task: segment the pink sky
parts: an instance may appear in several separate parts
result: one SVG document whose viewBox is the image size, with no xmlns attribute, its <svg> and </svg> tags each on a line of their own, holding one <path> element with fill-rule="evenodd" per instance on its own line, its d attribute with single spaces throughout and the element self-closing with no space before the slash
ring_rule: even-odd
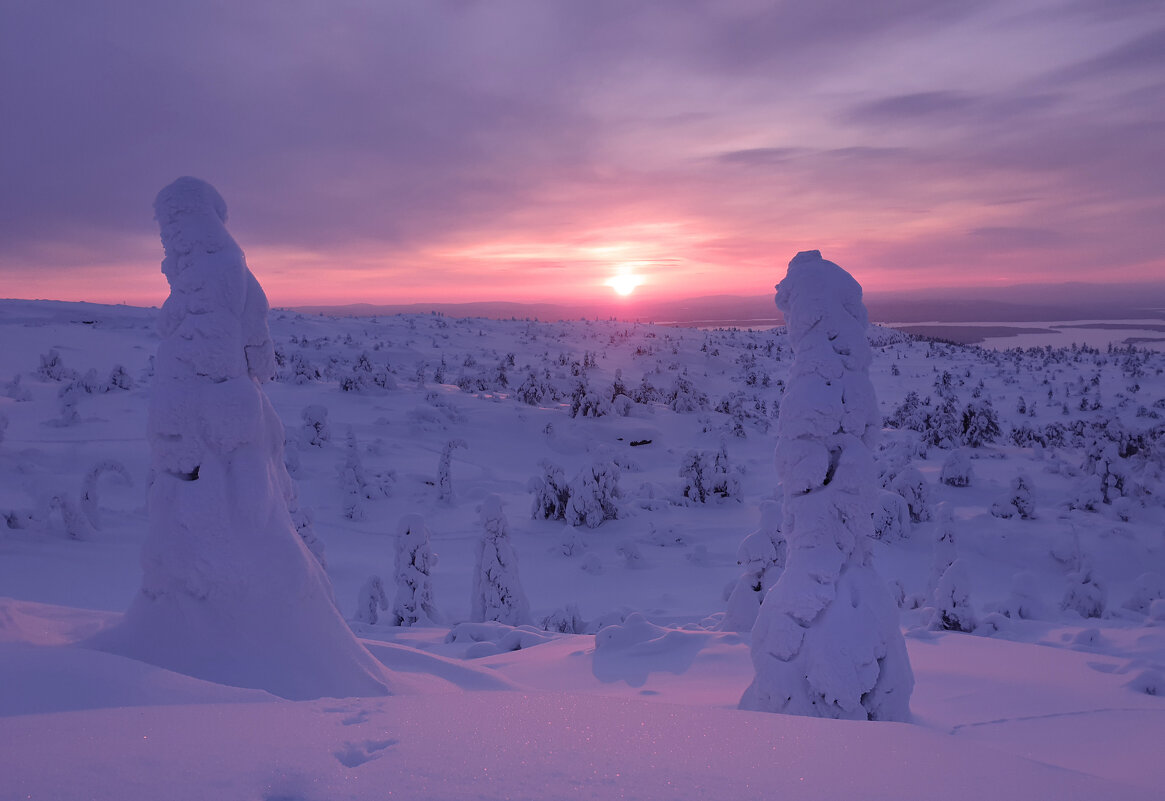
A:
<svg viewBox="0 0 1165 801">
<path fill-rule="evenodd" d="M 156 191 L 182 174 L 214 183 L 231 207 L 229 226 L 274 304 L 499 300 L 569 302 L 615 296 L 606 282 L 620 271 L 640 278 L 633 298 L 767 293 L 794 252 L 815 247 L 853 273 L 868 290 L 1059 281 L 1141 281 L 1165 277 L 1165 6 L 1152 0 L 1117 2 L 878 3 L 626 2 L 282 4 L 30 3 L 6 9 L 0 31 L 0 149 L 0 276 L 3 295 L 156 304 L 167 294 L 151 206 Z"/>
</svg>

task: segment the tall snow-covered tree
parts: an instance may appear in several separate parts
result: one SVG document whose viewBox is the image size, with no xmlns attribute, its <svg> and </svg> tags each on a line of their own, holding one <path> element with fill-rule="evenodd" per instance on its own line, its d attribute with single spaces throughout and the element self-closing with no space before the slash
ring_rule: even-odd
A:
<svg viewBox="0 0 1165 801">
<path fill-rule="evenodd" d="M 142 553 L 143 585 L 119 625 L 94 639 L 97 647 L 218 683 L 260 689 L 291 699 L 386 694 L 388 673 L 356 639 L 334 603 L 330 580 L 296 531 L 287 509 L 293 491 L 283 458 L 284 430 L 261 385 L 275 375 L 274 351 L 268 330 L 266 297 L 225 225 L 226 205 L 214 187 L 194 178 L 181 178 L 160 191 L 154 206 L 165 252 L 162 267 L 171 289 L 159 316 L 160 345 L 157 354 L 148 421 L 151 466 L 148 490 L 149 534 Z"/>
<path fill-rule="evenodd" d="M 440 617 L 436 610 L 431 578 L 431 571 L 438 561 L 430 546 L 430 534 L 422 517 L 417 514 L 406 514 L 398 523 L 395 542 L 395 576 L 396 591 L 390 616 L 394 626 L 409 626 L 437 622 Z"/>
<path fill-rule="evenodd" d="M 776 301 L 785 318 L 794 357 L 778 423 L 776 463 L 784 494 L 784 533 L 788 546 L 786 568 L 764 599 L 752 632 L 752 658 L 756 673 L 739 706 L 746 709 L 849 719 L 907 720 L 913 678 L 892 595 L 871 564 L 870 548 L 877 483 L 873 452 L 881 420 L 869 373 L 871 351 L 866 336 L 868 320 L 860 285 L 845 271 L 813 250 L 796 255 L 778 289 Z"/>
<path fill-rule="evenodd" d="M 489 494 L 478 508 L 483 532 L 477 546 L 471 602 L 471 620 L 476 622 L 495 621 L 514 626 L 531 623 L 529 605 L 519 579 L 518 558 L 509 535 L 509 524 L 502 507 L 502 500 L 497 494 Z"/>
</svg>

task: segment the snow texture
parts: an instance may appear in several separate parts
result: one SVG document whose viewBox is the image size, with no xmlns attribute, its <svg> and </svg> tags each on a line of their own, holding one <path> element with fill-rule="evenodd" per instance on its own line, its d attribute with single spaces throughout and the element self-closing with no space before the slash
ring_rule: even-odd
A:
<svg viewBox="0 0 1165 801">
<path fill-rule="evenodd" d="M 752 658 L 756 676 L 739 703 L 742 709 L 850 719 L 908 720 L 913 677 L 891 593 L 872 567 L 869 548 L 877 482 L 872 452 L 881 420 L 869 374 L 871 351 L 865 335 L 868 323 L 860 285 L 846 272 L 814 251 L 798 253 L 777 289 L 776 304 L 784 314 L 795 358 L 778 420 L 777 469 L 784 489 L 784 532 L 789 548 L 784 573 L 766 596 L 752 632 Z"/>
<path fill-rule="evenodd" d="M 154 206 L 165 252 L 162 268 L 172 290 L 159 315 L 160 346 L 157 354 L 148 426 L 152 465 L 148 491 L 149 535 L 142 553 L 143 584 L 120 625 L 93 641 L 99 648 L 222 684 L 263 689 L 290 699 L 386 694 L 388 687 L 386 672 L 354 637 L 333 602 L 330 580 L 295 530 L 287 508 L 294 494 L 283 460 L 284 429 L 259 384 L 273 377 L 275 360 L 267 325 L 268 303 L 260 285 L 248 269 L 242 251 L 225 229 L 226 204 L 209 183 L 182 177 L 160 192 Z"/>
</svg>

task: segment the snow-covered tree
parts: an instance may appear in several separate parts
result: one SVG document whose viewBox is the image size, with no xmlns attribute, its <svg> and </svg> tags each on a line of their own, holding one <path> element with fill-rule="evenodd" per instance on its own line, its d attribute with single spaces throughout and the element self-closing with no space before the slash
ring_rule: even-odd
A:
<svg viewBox="0 0 1165 801">
<path fill-rule="evenodd" d="M 953 509 L 949 503 L 945 502 L 939 504 L 936 510 L 936 524 L 934 528 L 932 544 L 932 556 L 928 588 L 932 597 L 942 576 L 958 557 Z"/>
<path fill-rule="evenodd" d="M 1032 498 L 1032 482 L 1024 473 L 1020 473 L 1011 481 L 1009 491 L 991 505 L 990 512 L 993 516 L 1001 518 L 1010 518 L 1018 514 L 1021 519 L 1034 519 L 1036 515 Z"/>
<path fill-rule="evenodd" d="M 101 461 L 91 467 L 83 479 L 80 506 L 82 511 L 94 529 L 99 529 L 101 525 L 98 503 L 98 481 L 102 475 L 108 473 L 116 477 L 119 482 L 126 486 L 132 486 L 132 480 L 128 471 L 123 464 L 115 460 L 110 459 Z"/>
<path fill-rule="evenodd" d="M 937 584 L 934 595 L 934 616 L 931 622 L 931 628 L 938 630 L 945 630 L 971 633 L 976 628 L 976 618 L 970 602 L 969 589 L 969 575 L 962 560 L 955 560 L 944 572 Z"/>
<path fill-rule="evenodd" d="M 225 227 L 226 207 L 220 195 L 204 181 L 183 177 L 161 191 L 154 205 L 165 251 L 162 268 L 172 290 L 159 315 L 159 344 L 148 423 L 151 465 L 148 493 L 149 535 L 142 552 L 142 588 L 118 626 L 103 632 L 93 641 L 98 647 L 186 674 L 228 685 L 259 688 L 292 699 L 380 695 L 387 691 L 387 672 L 355 638 L 335 605 L 329 578 L 298 537 L 287 510 L 292 486 L 283 461 L 284 429 L 260 384 L 274 377 L 274 351 L 268 330 L 266 297 Z"/>
<path fill-rule="evenodd" d="M 452 454 L 456 448 L 468 448 L 468 444 L 462 439 L 451 439 L 446 442 L 442 450 L 438 465 L 438 476 L 437 480 L 438 492 L 438 500 L 450 504 L 454 502 L 455 496 L 452 484 L 451 473 Z"/>
<path fill-rule="evenodd" d="M 598 460 L 587 466 L 582 468 L 570 485 L 565 517 L 567 523 L 573 526 L 585 526 L 589 528 L 596 528 L 606 520 L 619 518 L 618 500 L 623 496 L 618 483 L 621 473 L 620 468 L 611 460 Z"/>
<path fill-rule="evenodd" d="M 389 610 L 389 605 L 383 581 L 379 575 L 373 575 L 361 586 L 357 594 L 356 621 L 370 625 L 376 625 L 380 618 L 380 612 Z"/>
<path fill-rule="evenodd" d="M 760 526 L 746 537 L 738 548 L 737 561 L 742 568 L 742 572 L 729 593 L 726 613 L 720 625 L 721 630 L 742 632 L 751 631 L 765 595 L 776 582 L 785 566 L 787 545 L 781 530 L 782 505 L 780 501 L 763 501 L 760 507 Z"/>
<path fill-rule="evenodd" d="M 970 402 L 965 408 L 962 417 L 962 441 L 964 445 L 975 448 L 994 442 L 1001 434 L 998 418 L 992 404 L 988 398 Z"/>
<path fill-rule="evenodd" d="M 911 522 L 916 523 L 927 521 L 931 519 L 931 510 L 929 504 L 929 485 L 920 471 L 911 464 L 897 474 L 891 482 L 889 489 L 898 494 L 907 502 Z"/>
<path fill-rule="evenodd" d="M 495 621 L 514 626 L 530 624 L 529 606 L 519 578 L 517 554 L 510 539 L 508 522 L 503 510 L 501 497 L 490 493 L 478 508 L 483 531 L 476 553 L 473 588 L 471 599 L 471 620 L 476 622 Z"/>
<path fill-rule="evenodd" d="M 542 470 L 541 474 L 530 478 L 529 491 L 533 493 L 532 516 L 535 519 L 560 520 L 565 518 L 570 495 L 570 490 L 562 468 L 544 459 L 540 464 Z"/>
<path fill-rule="evenodd" d="M 1084 618 L 1098 618 L 1103 615 L 1106 607 L 1107 593 L 1097 578 L 1091 562 L 1087 557 L 1079 556 L 1073 569 L 1067 574 L 1067 587 L 1060 604 L 1061 609 L 1074 611 Z"/>
<path fill-rule="evenodd" d="M 32 400 L 31 392 L 27 388 L 22 385 L 22 377 L 18 372 L 10 382 L 5 385 L 4 391 L 4 395 L 18 402 L 27 402 Z"/>
<path fill-rule="evenodd" d="M 303 408 L 301 415 L 303 426 L 304 439 L 307 445 L 322 448 L 331 438 L 331 431 L 328 419 L 328 411 L 325 406 L 317 404 L 311 404 Z"/>
<path fill-rule="evenodd" d="M 778 288 L 777 305 L 784 314 L 794 357 L 778 423 L 777 466 L 784 492 L 784 534 L 788 544 L 786 568 L 763 602 L 752 633 L 752 659 L 757 674 L 740 701 L 744 709 L 851 719 L 906 720 L 913 678 L 893 596 L 873 568 L 869 546 L 877 482 L 872 450 L 882 421 L 869 375 L 871 352 L 866 336 L 868 319 L 858 283 L 841 268 L 811 251 L 797 254 Z"/>
<path fill-rule="evenodd" d="M 395 576 L 396 590 L 391 612 L 392 624 L 398 626 L 409 626 L 439 622 L 440 617 L 436 610 L 431 578 L 431 572 L 438 559 L 431 549 L 429 532 L 422 517 L 417 514 L 406 514 L 398 523 L 395 540 Z"/>
<path fill-rule="evenodd" d="M 134 385 L 134 381 L 123 365 L 118 364 L 113 367 L 109 378 L 105 387 L 106 391 L 120 390 L 127 391 L 133 389 Z"/>
<path fill-rule="evenodd" d="M 904 539 L 909 535 L 911 524 L 910 507 L 904 498 L 897 493 L 883 490 L 878 492 L 878 500 L 874 510 L 874 529 L 873 534 L 878 540 L 889 542 Z"/>
<path fill-rule="evenodd" d="M 956 448 L 943 463 L 940 473 L 940 481 L 947 486 L 958 487 L 966 487 L 970 485 L 973 477 L 973 470 L 969 452 L 963 448 Z"/>
</svg>

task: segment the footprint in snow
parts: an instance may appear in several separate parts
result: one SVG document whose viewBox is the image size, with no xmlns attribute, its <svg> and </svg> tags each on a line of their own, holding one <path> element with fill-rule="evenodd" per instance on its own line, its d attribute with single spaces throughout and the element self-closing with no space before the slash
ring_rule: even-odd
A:
<svg viewBox="0 0 1165 801">
<path fill-rule="evenodd" d="M 395 739 L 387 739 L 383 740 L 368 740 L 360 742 L 345 742 L 344 747 L 332 753 L 336 759 L 346 767 L 353 768 L 372 760 L 378 758 L 380 752 L 399 742 Z"/>
</svg>

